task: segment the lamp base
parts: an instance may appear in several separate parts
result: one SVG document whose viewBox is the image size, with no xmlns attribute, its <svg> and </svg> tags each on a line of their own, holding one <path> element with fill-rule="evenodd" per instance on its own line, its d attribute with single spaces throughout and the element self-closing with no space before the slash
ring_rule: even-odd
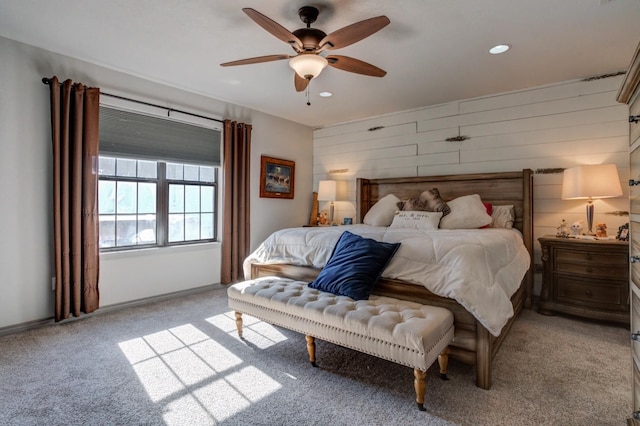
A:
<svg viewBox="0 0 640 426">
<path fill-rule="evenodd" d="M 586 209 L 587 219 L 587 225 L 588 225 L 586 234 L 584 235 L 596 235 L 593 231 L 593 227 L 594 209 L 593 203 L 591 199 L 589 199 L 587 203 Z"/>
<path fill-rule="evenodd" d="M 334 205 L 333 200 L 330 204 L 330 205 L 329 224 L 332 225 L 334 224 Z"/>
</svg>

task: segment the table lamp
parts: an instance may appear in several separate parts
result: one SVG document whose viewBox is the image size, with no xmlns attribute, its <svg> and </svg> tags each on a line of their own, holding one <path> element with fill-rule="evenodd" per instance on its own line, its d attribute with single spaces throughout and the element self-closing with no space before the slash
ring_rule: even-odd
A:
<svg viewBox="0 0 640 426">
<path fill-rule="evenodd" d="M 615 164 L 603 164 L 599 165 L 583 165 L 570 168 L 564 170 L 562 189 L 562 199 L 586 199 L 587 203 L 586 207 L 588 228 L 587 235 L 594 235 L 592 228 L 594 213 L 593 199 L 608 198 L 618 197 L 622 195 L 622 190 L 618 173 L 617 168 Z"/>
<path fill-rule="evenodd" d="M 318 199 L 320 201 L 330 201 L 330 205 L 329 224 L 333 224 L 334 210 L 334 201 L 336 197 L 336 181 L 330 180 L 319 180 Z"/>
</svg>

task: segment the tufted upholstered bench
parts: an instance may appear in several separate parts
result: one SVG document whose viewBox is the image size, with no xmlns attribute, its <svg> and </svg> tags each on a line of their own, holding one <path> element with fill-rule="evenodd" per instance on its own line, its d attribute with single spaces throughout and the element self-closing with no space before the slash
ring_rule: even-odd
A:
<svg viewBox="0 0 640 426">
<path fill-rule="evenodd" d="M 447 363 L 447 347 L 453 338 L 454 330 L 452 313 L 445 309 L 387 297 L 371 296 L 369 300 L 354 301 L 350 298 L 309 288 L 305 282 L 276 277 L 266 277 L 234 284 L 228 288 L 228 304 L 235 312 L 238 334 L 242 338 L 242 312 L 269 323 L 305 334 L 310 361 L 316 367 L 314 337 L 414 368 L 414 383 L 419 410 L 424 410 L 424 398 L 426 386 L 426 372 L 435 360 L 439 359 L 441 375 L 446 377 Z"/>
</svg>

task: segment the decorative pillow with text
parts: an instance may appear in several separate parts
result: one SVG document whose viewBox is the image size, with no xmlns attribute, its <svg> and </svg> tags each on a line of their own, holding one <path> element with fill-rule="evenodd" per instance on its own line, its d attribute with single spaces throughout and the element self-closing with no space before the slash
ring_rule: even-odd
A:
<svg viewBox="0 0 640 426">
<path fill-rule="evenodd" d="M 412 229 L 425 230 L 437 230 L 442 216 L 442 212 L 418 211 L 401 211 L 396 213 L 390 228 Z"/>
</svg>

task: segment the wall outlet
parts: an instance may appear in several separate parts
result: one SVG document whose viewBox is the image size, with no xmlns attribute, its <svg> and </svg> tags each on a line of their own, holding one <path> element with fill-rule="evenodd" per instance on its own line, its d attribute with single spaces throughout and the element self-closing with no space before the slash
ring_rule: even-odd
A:
<svg viewBox="0 0 640 426">
<path fill-rule="evenodd" d="M 51 279 L 51 290 L 54 291 L 55 291 L 56 287 L 56 279 L 57 278 L 53 277 Z"/>
</svg>

